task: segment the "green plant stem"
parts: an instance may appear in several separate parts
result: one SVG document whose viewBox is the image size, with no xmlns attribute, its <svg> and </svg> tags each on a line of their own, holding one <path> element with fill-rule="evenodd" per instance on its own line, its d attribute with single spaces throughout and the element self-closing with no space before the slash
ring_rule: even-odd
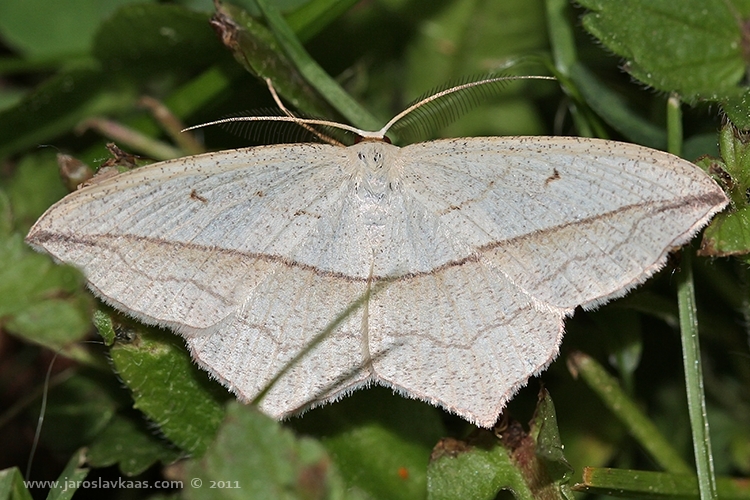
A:
<svg viewBox="0 0 750 500">
<path fill-rule="evenodd" d="M 142 133 L 135 129 L 124 125 L 115 121 L 104 118 L 90 118 L 82 124 L 81 129 L 91 129 L 115 142 L 123 144 L 139 153 L 160 161 L 176 158 L 183 156 L 182 150 L 171 145 Z"/>
<path fill-rule="evenodd" d="M 682 151 L 683 133 L 682 124 L 681 103 L 678 96 L 672 94 L 667 101 L 667 151 L 675 155 L 680 156 Z"/>
<path fill-rule="evenodd" d="M 690 249 L 686 249 L 683 253 L 677 280 L 680 328 L 688 406 L 700 496 L 701 500 L 712 500 L 717 498 L 715 477 L 712 458 L 703 382 L 698 333 L 697 314 L 692 267 L 692 257 Z M 682 139 L 682 126 L 680 102 L 676 96 L 670 96 L 667 104 L 668 146 L 669 152 L 679 155 L 681 151 Z"/>
<path fill-rule="evenodd" d="M 698 334 L 697 315 L 692 274 L 691 251 L 687 249 L 683 254 L 680 266 L 682 270 L 678 275 L 678 302 L 680 322 L 681 341 L 683 348 L 683 359 L 689 412 L 700 496 L 701 500 L 711 500 L 717 498 L 714 472 L 704 393 Z"/>
</svg>

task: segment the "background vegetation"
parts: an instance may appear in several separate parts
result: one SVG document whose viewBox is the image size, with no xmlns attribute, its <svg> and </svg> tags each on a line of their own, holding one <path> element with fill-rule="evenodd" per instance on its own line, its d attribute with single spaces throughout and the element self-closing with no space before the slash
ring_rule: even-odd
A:
<svg viewBox="0 0 750 500">
<path fill-rule="evenodd" d="M 154 481 L 163 478 L 184 480 L 184 489 L 80 488 L 75 496 L 137 498 L 172 495 L 193 498 L 492 498 L 510 488 L 518 498 L 549 498 L 609 494 L 682 498 L 697 492 L 678 320 L 676 285 L 689 262 L 676 262 L 635 292 L 592 313 L 579 312 L 569 323 L 560 358 L 512 400 L 504 426 L 484 433 L 434 407 L 373 388 L 279 424 L 236 402 L 192 363 L 177 335 L 136 325 L 96 302 L 86 291 L 80 274 L 28 249 L 22 240 L 34 219 L 69 190 L 59 175 L 57 153 L 67 154 L 94 169 L 110 157 L 104 145 L 114 140 L 124 151 L 154 160 L 249 144 L 247 140 L 217 128 L 201 130 L 198 145 L 187 142 L 161 111 L 161 104 L 187 126 L 274 104 L 256 74 L 273 78 L 283 96 L 299 110 L 367 128 L 379 127 L 412 99 L 453 79 L 492 72 L 556 75 L 558 82 L 518 82 L 478 109 L 436 132 L 435 136 L 566 134 L 614 138 L 679 152 L 688 159 L 719 155 L 719 130 L 728 117 L 738 128 L 748 128 L 747 70 L 750 59 L 749 0 L 585 0 L 575 5 L 563 0 L 290 0 L 275 2 L 264 14 L 251 2 L 236 2 L 254 18 L 227 4 L 221 11 L 239 26 L 237 42 L 226 47 L 208 23 L 216 8 L 207 0 L 165 3 L 122 0 L 25 0 L 0 4 L 0 498 L 30 498 L 20 478 Z M 713 459 L 722 498 L 750 498 L 748 490 L 728 477 L 750 475 L 750 424 L 747 267 L 742 257 L 693 258 Z M 730 173 L 734 211 L 710 229 L 719 254 L 745 253 L 746 155 L 741 135 L 727 129 L 723 136 L 724 170 Z M 43 403 L 45 420 L 31 472 L 25 470 Z M 68 498 L 76 488 L 49 491 L 51 498 Z M 669 96 L 680 96 L 685 106 L 667 105 Z M 45 497 L 47 490 L 31 488 L 35 498 Z"/>
</svg>

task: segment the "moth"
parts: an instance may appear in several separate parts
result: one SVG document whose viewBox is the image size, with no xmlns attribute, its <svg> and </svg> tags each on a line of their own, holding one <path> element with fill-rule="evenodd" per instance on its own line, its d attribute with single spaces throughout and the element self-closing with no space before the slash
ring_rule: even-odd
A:
<svg viewBox="0 0 750 500">
<path fill-rule="evenodd" d="M 243 400 L 251 401 L 280 373 L 259 407 L 278 419 L 339 398 L 360 387 L 376 383 L 442 407 L 480 426 L 491 427 L 512 395 L 557 356 L 566 319 L 579 306 L 589 310 L 628 292 L 662 267 L 670 250 L 688 242 L 729 201 L 718 185 L 697 166 L 670 154 L 631 144 L 574 137 L 480 137 L 436 140 L 398 147 L 383 140 L 393 120 L 379 132 L 356 131 L 363 139 L 353 146 L 308 143 L 272 145 L 216 152 L 156 163 L 83 187 L 52 206 L 32 227 L 26 241 L 36 249 L 83 270 L 91 290 L 105 302 L 143 322 L 170 328 L 183 337 L 195 361 Z M 310 349 L 305 348 L 327 327 L 330 331 Z"/>
</svg>

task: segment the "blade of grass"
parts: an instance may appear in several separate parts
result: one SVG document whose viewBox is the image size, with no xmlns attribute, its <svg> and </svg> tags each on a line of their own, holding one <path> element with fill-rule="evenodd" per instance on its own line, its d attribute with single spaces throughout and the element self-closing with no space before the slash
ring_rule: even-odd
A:
<svg viewBox="0 0 750 500">
<path fill-rule="evenodd" d="M 570 77 L 585 101 L 604 122 L 625 136 L 628 140 L 654 148 L 663 149 L 666 141 L 665 133 L 661 129 L 632 111 L 621 96 L 611 90 L 581 63 L 576 63 L 571 68 L 571 73 Z"/>
<path fill-rule="evenodd" d="M 694 475 L 635 470 L 585 467 L 583 471 L 582 482 L 573 487 L 574 491 L 621 497 L 646 499 L 653 498 L 695 498 L 698 493 L 698 485 Z M 721 499 L 750 499 L 750 490 L 742 479 L 725 478 L 718 478 L 717 487 Z"/>
<path fill-rule="evenodd" d="M 700 496 L 701 500 L 712 500 L 716 498 L 716 485 L 706 410 L 698 334 L 697 313 L 692 268 L 692 252 L 688 248 L 683 254 L 677 279 L 681 342 L 683 349 L 683 360 L 689 413 Z M 671 96 L 667 103 L 668 151 L 679 156 L 681 151 L 682 139 L 682 120 L 680 102 L 676 96 Z"/>
<path fill-rule="evenodd" d="M 621 388 L 616 378 L 612 376 L 597 362 L 586 354 L 579 352 L 573 352 L 568 359 L 568 364 L 571 372 L 581 377 L 628 430 L 628 431 L 659 465 L 669 472 L 684 474 L 692 474 L 693 470 L 680 456 L 677 452 L 651 421 L 629 397 Z"/>
<path fill-rule="evenodd" d="M 337 316 L 320 332 L 313 337 L 307 345 L 285 364 L 282 368 L 266 385 L 255 397 L 249 404 L 258 405 L 278 381 L 280 379 L 305 356 L 331 334 L 350 316 L 362 307 L 366 307 L 371 297 L 389 284 L 387 280 L 381 280 L 374 285 L 370 285 L 366 291 L 355 300 L 343 311 Z"/>
<path fill-rule="evenodd" d="M 590 125 L 585 106 L 578 90 L 570 79 L 570 68 L 577 60 L 577 53 L 573 33 L 567 15 L 570 6 L 568 0 L 546 0 L 546 18 L 553 58 L 554 68 L 550 68 L 560 82 L 562 88 L 570 97 L 572 101 L 568 108 L 579 134 L 591 138 L 595 133 Z"/>
<path fill-rule="evenodd" d="M 578 60 L 575 42 L 574 32 L 569 21 L 569 15 L 570 3 L 566 0 L 546 0 L 546 15 L 551 47 L 555 66 L 560 73 L 566 76 L 570 76 L 571 68 Z"/>
<path fill-rule="evenodd" d="M 308 40 L 339 17 L 360 0 L 314 0 L 304 4 L 286 16 L 287 21 L 292 30 L 296 33 L 298 38 L 304 41 Z"/>
<path fill-rule="evenodd" d="M 381 125 L 378 120 L 362 107 L 334 80 L 312 59 L 277 9 L 265 0 L 255 0 L 274 35 L 288 56 L 292 60 L 306 80 L 338 111 L 355 126 L 368 131 L 378 130 Z"/>
</svg>

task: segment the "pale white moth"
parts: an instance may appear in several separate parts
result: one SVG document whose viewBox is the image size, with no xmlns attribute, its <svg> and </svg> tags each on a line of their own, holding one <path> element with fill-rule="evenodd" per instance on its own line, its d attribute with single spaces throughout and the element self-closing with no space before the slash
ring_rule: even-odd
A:
<svg viewBox="0 0 750 500">
<path fill-rule="evenodd" d="M 195 361 L 244 400 L 252 400 L 280 370 L 347 307 L 378 283 L 386 284 L 284 373 L 259 404 L 262 411 L 279 418 L 337 399 L 364 385 L 379 384 L 440 406 L 480 426 L 491 427 L 512 395 L 557 356 L 566 318 L 579 306 L 588 310 L 624 294 L 662 268 L 670 250 L 684 244 L 729 202 L 720 187 L 698 167 L 671 154 L 627 143 L 572 137 L 478 137 L 437 140 L 398 147 L 382 140 L 400 114 L 377 133 L 355 130 L 363 139 L 353 146 L 305 143 L 263 146 L 204 154 L 151 164 L 83 187 L 51 207 L 34 225 L 26 239 L 30 245 L 82 270 L 92 291 L 103 301 L 145 323 L 166 326 L 183 336 Z"/>
</svg>

